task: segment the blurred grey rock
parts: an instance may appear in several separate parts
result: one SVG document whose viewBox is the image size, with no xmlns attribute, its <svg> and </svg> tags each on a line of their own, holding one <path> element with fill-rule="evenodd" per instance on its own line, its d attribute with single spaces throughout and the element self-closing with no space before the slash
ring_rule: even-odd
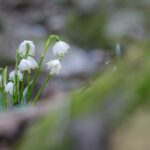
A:
<svg viewBox="0 0 150 150">
<path fill-rule="evenodd" d="M 37 38 L 42 38 L 46 36 L 46 32 L 43 26 L 39 25 L 32 26 L 26 25 L 22 24 L 24 25 L 20 25 L 15 28 L 14 29 L 14 34 L 21 38 L 22 38 L 26 39 L 30 37 L 36 38 L 39 37 Z"/>
<path fill-rule="evenodd" d="M 56 89 L 66 90 L 74 89 L 81 86 L 92 74 L 98 71 L 102 71 L 105 65 L 105 62 L 109 60 L 110 60 L 110 56 L 108 53 L 101 50 L 96 50 L 86 51 L 82 49 L 72 46 L 69 52 L 65 57 L 62 62 L 62 69 L 59 75 L 56 77 L 54 79 L 49 86 L 56 87 Z M 50 60 L 54 59 L 54 57 L 51 52 L 51 50 L 49 50 L 44 61 L 43 66 L 43 67 L 46 73 L 48 71 L 45 65 L 45 63 L 49 61 Z"/>
<path fill-rule="evenodd" d="M 31 0 L 33 1 L 27 0 L 12 0 L 14 1 L 10 0 L 1 0 L 0 2 L 1 6 L 6 7 L 12 8 L 16 8 L 20 6 L 20 7 L 33 6 L 39 5 L 46 2 L 46 0 Z"/>
<path fill-rule="evenodd" d="M 66 20 L 65 14 L 60 14 L 53 16 L 50 18 L 49 19 L 47 22 L 50 30 L 55 31 L 62 31 L 63 27 L 64 28 Z"/>
<path fill-rule="evenodd" d="M 38 25 L 33 26 L 29 25 L 20 23 L 22 22 L 17 22 L 17 25 L 14 19 L 14 22 L 13 19 L 8 19 L 10 20 L 5 20 L 5 26 L 7 29 L 4 34 L 0 34 L 0 47 L 1 57 L 3 57 L 9 60 L 15 60 L 15 53 L 20 43 L 24 40 L 31 40 L 35 41 L 35 44 L 39 43 L 39 41 L 42 41 L 44 44 L 43 40 L 45 36 L 46 38 L 46 32 L 44 28 L 42 26 Z M 37 48 L 37 50 L 41 51 L 41 50 Z"/>
<path fill-rule="evenodd" d="M 140 12 L 132 10 L 122 10 L 120 11 L 118 13 L 118 11 L 112 16 L 111 16 L 106 25 L 105 29 L 106 33 L 109 37 L 113 37 L 120 38 L 122 37 L 131 35 L 135 37 L 138 35 L 139 36 L 141 35 L 142 37 L 144 30 L 144 18 L 142 14 Z M 142 34 L 138 34 L 139 32 L 141 33 L 142 31 Z"/>
<path fill-rule="evenodd" d="M 72 137 L 75 141 L 75 146 L 74 144 L 76 150 L 105 150 L 107 147 L 108 141 L 108 137 L 109 133 L 108 126 L 102 118 L 101 120 L 101 116 L 98 117 L 93 115 L 93 116 L 88 117 L 84 116 L 83 118 L 79 118 L 73 121 L 71 125 L 71 135 Z"/>
<path fill-rule="evenodd" d="M 74 1 L 74 2 L 78 8 L 82 11 L 86 12 L 90 12 L 94 10 L 98 5 L 99 4 L 99 0 L 78 0 Z"/>
<path fill-rule="evenodd" d="M 104 60 L 104 58 L 105 52 L 98 50 L 93 50 L 90 52 L 88 52 L 79 48 L 73 47 L 71 47 L 71 49 L 69 53 L 67 54 L 62 63 L 63 68 L 60 75 L 65 76 L 77 75 L 78 74 L 87 76 L 91 74 L 97 70 L 97 69 L 101 67 L 101 65 L 100 65 Z"/>
<path fill-rule="evenodd" d="M 86 77 L 92 74 L 96 71 L 101 69 L 103 63 L 104 65 L 106 61 L 110 59 L 109 55 L 105 52 L 101 50 L 98 50 L 86 51 L 82 49 L 72 46 L 71 47 L 71 48 L 67 55 L 66 55 L 62 61 L 62 69 L 59 76 L 64 77 L 77 76 L 75 75 L 80 76 L 80 75 Z M 55 58 L 52 52 L 50 47 L 46 55 L 43 64 L 43 68 L 46 72 L 47 70 L 45 63 Z"/>
</svg>

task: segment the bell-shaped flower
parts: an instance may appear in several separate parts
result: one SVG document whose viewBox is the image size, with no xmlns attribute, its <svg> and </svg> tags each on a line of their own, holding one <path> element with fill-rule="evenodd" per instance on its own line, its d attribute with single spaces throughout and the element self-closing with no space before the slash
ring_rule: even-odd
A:
<svg viewBox="0 0 150 150">
<path fill-rule="evenodd" d="M 52 50 L 53 54 L 58 57 L 62 57 L 67 53 L 70 48 L 70 46 L 66 43 L 62 41 L 58 41 L 60 42 L 56 42 L 53 47 Z"/>
<path fill-rule="evenodd" d="M 15 70 L 11 72 L 10 72 L 9 76 L 9 80 L 14 81 L 15 81 Z M 22 82 L 23 77 L 22 73 L 18 70 L 17 71 L 17 76 L 20 82 L 21 80 Z"/>
<path fill-rule="evenodd" d="M 35 55 L 35 45 L 34 44 L 33 41 L 23 41 L 20 45 L 19 47 L 18 52 L 20 54 L 21 57 L 25 57 L 27 53 L 27 51 L 28 51 L 28 56 L 34 56 Z M 28 51 L 28 46 L 29 46 L 29 51 Z M 27 45 L 29 45 L 27 46 Z"/>
<path fill-rule="evenodd" d="M 28 58 L 27 56 L 27 60 L 31 62 L 32 66 L 31 64 L 31 69 L 36 70 L 34 69 L 38 68 L 38 65 L 36 61 L 35 62 L 35 58 L 34 60 L 33 58 L 29 56 Z"/>
<path fill-rule="evenodd" d="M 18 66 L 18 67 L 21 72 L 26 71 L 31 72 L 32 66 L 32 62 L 26 59 L 22 59 L 19 65 Z"/>
<path fill-rule="evenodd" d="M 5 87 L 5 92 L 10 94 L 13 95 L 14 87 L 14 83 L 12 82 L 8 82 Z"/>
<path fill-rule="evenodd" d="M 55 73 L 57 76 L 57 73 L 58 75 L 61 69 L 61 64 L 59 60 L 55 59 L 56 60 L 48 61 L 50 62 L 46 63 L 47 67 L 50 71 L 50 74 L 54 75 Z"/>
</svg>

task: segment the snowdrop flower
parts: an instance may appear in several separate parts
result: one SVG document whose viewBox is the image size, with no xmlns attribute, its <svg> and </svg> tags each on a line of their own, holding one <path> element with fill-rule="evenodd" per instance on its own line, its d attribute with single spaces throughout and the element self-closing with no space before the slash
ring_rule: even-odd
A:
<svg viewBox="0 0 150 150">
<path fill-rule="evenodd" d="M 31 69 L 36 70 L 34 69 L 38 68 L 38 65 L 36 61 L 35 62 L 35 58 L 34 60 L 33 58 L 29 56 L 28 58 L 27 56 L 27 60 L 31 62 L 32 66 L 31 64 Z"/>
<path fill-rule="evenodd" d="M 35 54 L 35 46 L 33 42 L 34 41 L 23 41 L 20 45 L 18 51 L 20 55 L 20 56 L 25 57 L 25 56 L 27 52 L 27 43 L 29 46 L 29 54 L 27 55 L 32 56 L 36 55 Z"/>
<path fill-rule="evenodd" d="M 33 66 L 31 61 L 26 59 L 22 59 L 18 67 L 21 72 L 26 71 L 31 72 L 31 70 Z"/>
<path fill-rule="evenodd" d="M 70 48 L 70 46 L 66 43 L 62 41 L 58 41 L 60 42 L 56 42 L 53 47 L 52 50 L 54 55 L 59 57 L 63 57 L 68 51 Z"/>
<path fill-rule="evenodd" d="M 15 81 L 15 70 L 11 72 L 10 71 L 9 78 L 11 81 Z M 17 74 L 19 81 L 22 81 L 23 77 L 22 73 L 18 70 L 17 69 Z"/>
<path fill-rule="evenodd" d="M 57 60 L 48 61 L 50 62 L 46 63 L 47 67 L 50 71 L 50 74 L 53 74 L 51 75 L 55 74 L 59 74 L 59 73 L 61 69 L 61 65 L 60 61 L 56 59 Z"/>
<path fill-rule="evenodd" d="M 13 95 L 14 87 L 14 83 L 12 82 L 8 82 L 5 87 L 5 92 L 7 93 L 11 93 L 9 94 Z"/>
</svg>

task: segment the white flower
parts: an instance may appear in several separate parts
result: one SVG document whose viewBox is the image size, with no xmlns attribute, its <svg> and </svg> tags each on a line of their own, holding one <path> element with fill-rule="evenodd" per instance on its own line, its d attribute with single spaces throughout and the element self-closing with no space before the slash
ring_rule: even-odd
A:
<svg viewBox="0 0 150 150">
<path fill-rule="evenodd" d="M 50 62 L 46 63 L 47 67 L 50 71 L 50 74 L 59 74 L 59 73 L 61 69 L 61 65 L 60 61 L 56 59 L 57 60 L 48 61 Z"/>
<path fill-rule="evenodd" d="M 23 41 L 20 45 L 18 51 L 20 55 L 20 56 L 24 57 L 26 55 L 27 51 L 27 45 L 29 45 L 29 51 L 28 55 L 30 56 L 34 56 L 35 54 L 35 46 L 33 42 L 34 41 Z"/>
<path fill-rule="evenodd" d="M 26 57 L 28 58 L 26 59 L 30 61 L 32 65 L 31 68 L 34 70 L 39 67 L 38 66 L 38 65 L 36 61 L 35 62 L 35 58 L 34 60 L 33 58 L 29 56 L 30 57 Z"/>
<path fill-rule="evenodd" d="M 9 78 L 11 81 L 15 81 L 15 70 L 11 72 L 10 71 Z M 17 69 L 17 74 L 19 81 L 22 81 L 23 77 L 22 73 L 18 70 Z"/>
<path fill-rule="evenodd" d="M 13 95 L 14 87 L 14 83 L 12 82 L 8 82 L 5 87 L 5 92 L 7 93 L 11 93 L 9 94 Z"/>
<path fill-rule="evenodd" d="M 33 66 L 31 61 L 26 59 L 22 59 L 18 67 L 21 72 L 26 71 L 30 72 L 32 68 L 32 66 Z"/>
<path fill-rule="evenodd" d="M 55 56 L 63 57 L 68 51 L 70 48 L 70 46 L 66 43 L 62 41 L 58 41 L 60 42 L 56 42 L 53 47 L 52 50 Z"/>
</svg>

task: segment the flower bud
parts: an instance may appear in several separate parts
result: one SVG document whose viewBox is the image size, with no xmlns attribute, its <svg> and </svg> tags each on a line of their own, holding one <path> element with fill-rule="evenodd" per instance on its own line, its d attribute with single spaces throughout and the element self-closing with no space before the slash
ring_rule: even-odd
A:
<svg viewBox="0 0 150 150">
<path fill-rule="evenodd" d="M 46 63 L 47 67 L 50 71 L 50 74 L 53 74 L 51 75 L 56 74 L 57 76 L 57 73 L 58 75 L 61 69 L 61 65 L 60 61 L 56 59 L 57 60 L 48 61 L 50 62 Z"/>
<path fill-rule="evenodd" d="M 58 41 L 60 42 L 56 42 L 53 47 L 52 50 L 54 55 L 59 57 L 63 57 L 68 51 L 70 48 L 70 46 L 66 43 L 62 41 Z"/>
<path fill-rule="evenodd" d="M 7 93 L 11 93 L 9 94 L 13 95 L 14 87 L 14 83 L 12 82 L 8 82 L 5 87 L 5 92 Z"/>
<path fill-rule="evenodd" d="M 34 56 L 35 54 L 35 46 L 33 42 L 34 41 L 23 41 L 20 45 L 18 50 L 18 54 L 19 53 L 21 57 L 25 57 L 28 49 L 27 48 L 27 44 L 29 46 L 29 50 L 28 55 L 30 56 Z"/>
<path fill-rule="evenodd" d="M 15 81 L 15 70 L 11 72 L 10 71 L 9 78 L 11 81 Z M 17 69 L 17 74 L 19 81 L 22 81 L 23 77 L 22 73 L 18 70 Z"/>
</svg>

